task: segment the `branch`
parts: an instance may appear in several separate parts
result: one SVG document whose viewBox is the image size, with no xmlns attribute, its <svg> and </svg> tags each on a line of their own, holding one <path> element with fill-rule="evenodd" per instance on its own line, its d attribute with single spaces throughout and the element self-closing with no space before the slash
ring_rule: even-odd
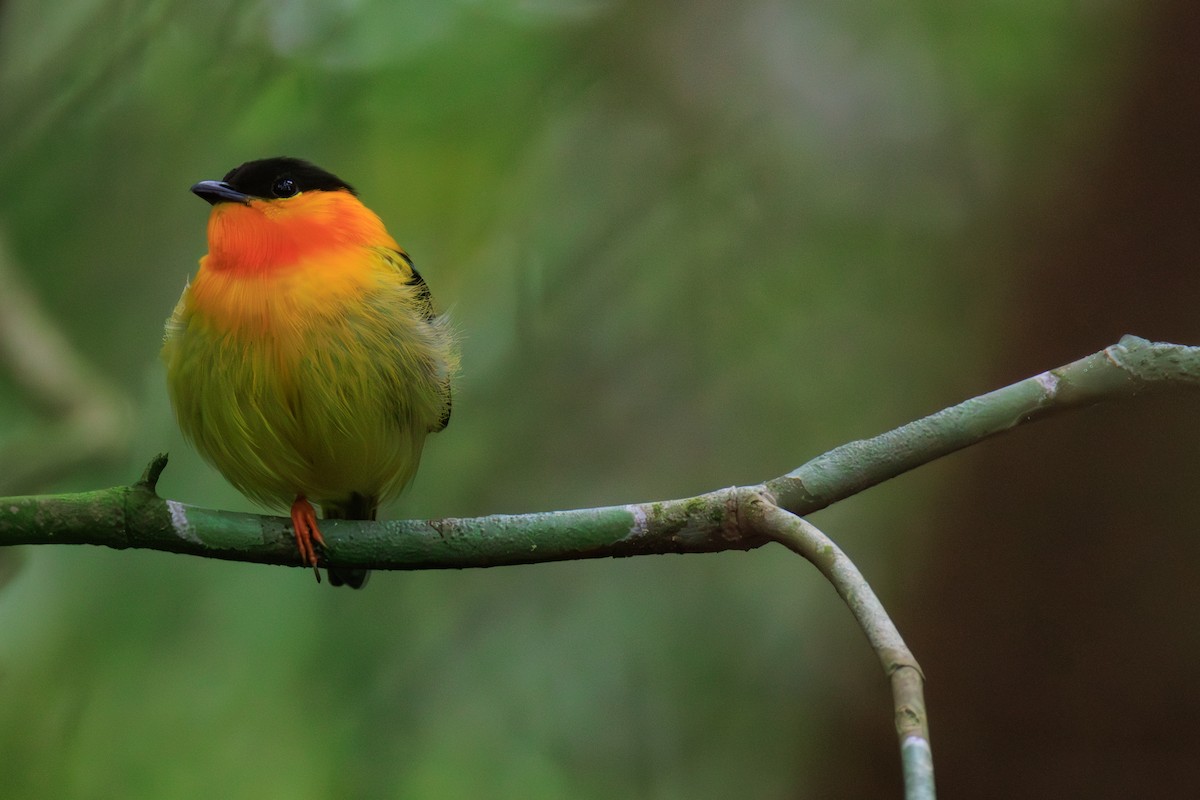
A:
<svg viewBox="0 0 1200 800">
<path fill-rule="evenodd" d="M 1135 336 L 1124 336 L 1119 343 L 1080 360 L 964 402 L 868 440 L 855 441 L 831 450 L 784 476 L 766 482 L 765 486 L 781 507 L 804 516 L 921 465 L 1018 426 L 1070 410 L 1153 391 L 1200 387 L 1200 347 L 1150 342 Z"/>
<path fill-rule="evenodd" d="M 747 490 L 727 489 L 691 499 L 586 509 L 462 519 L 367 521 L 322 520 L 328 563 L 383 569 L 417 569 L 483 567 L 573 559 L 748 549 L 765 544 L 766 538 L 742 532 L 736 521 L 736 510 Z M 133 547 L 248 562 L 302 566 L 288 518 L 211 510 L 160 498 L 155 493 L 156 482 L 168 459 L 160 454 L 135 485 L 82 493 L 0 499 L 0 545 L 60 543 L 103 545 L 119 549 Z"/>
<path fill-rule="evenodd" d="M 758 503 L 748 521 L 765 535 L 810 560 L 833 585 L 855 617 L 881 662 L 892 688 L 896 729 L 899 739 L 907 800 L 933 800 L 935 794 L 932 757 L 923 691 L 924 676 L 919 665 L 875 594 L 857 567 L 836 544 L 812 524 L 770 503 Z"/>
<path fill-rule="evenodd" d="M 687 499 L 578 510 L 476 518 L 379 522 L 328 520 L 322 524 L 329 564 L 378 569 L 461 568 L 588 558 L 753 549 L 774 539 L 810 560 L 837 589 L 869 639 L 891 682 L 907 799 L 933 800 L 933 770 L 920 667 L 860 572 L 838 546 L 800 517 L 915 467 L 1012 428 L 1063 411 L 1152 390 L 1200 386 L 1200 348 L 1158 344 L 1129 336 L 1099 353 L 960 404 L 871 439 L 853 442 L 825 453 L 788 474 L 756 486 L 731 488 Z M 0 545 L 62 543 L 148 548 L 232 560 L 302 566 L 286 518 L 205 510 L 158 497 L 154 489 L 167 460 L 158 455 L 135 485 L 84 493 L 0 499 Z"/>
<path fill-rule="evenodd" d="M 362 521 L 330 520 L 322 522 L 327 561 L 334 566 L 379 569 L 465 568 L 588 558 L 753 549 L 769 539 L 743 522 L 748 509 L 763 498 L 796 515 L 806 515 L 920 465 L 1017 426 L 1067 410 L 1148 391 L 1200 385 L 1200 348 L 1154 343 L 1127 336 L 1120 343 L 1081 360 L 965 402 L 876 437 L 843 445 L 780 477 L 756 486 L 730 488 L 686 499 L 567 511 L 434 520 Z M 119 548 L 136 547 L 224 559 L 302 567 L 287 518 L 210 510 L 159 498 L 153 488 L 166 459 L 158 458 L 138 484 L 84 493 L 0 498 L 0 546 L 23 544 L 93 544 Z"/>
</svg>

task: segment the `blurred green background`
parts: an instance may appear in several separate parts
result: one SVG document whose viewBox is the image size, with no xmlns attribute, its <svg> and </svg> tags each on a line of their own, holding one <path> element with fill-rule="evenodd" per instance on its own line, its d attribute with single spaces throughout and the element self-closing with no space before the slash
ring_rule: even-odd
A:
<svg viewBox="0 0 1200 800">
<path fill-rule="evenodd" d="M 0 219 L 12 263 L 73 347 L 131 404 L 132 431 L 107 457 L 9 489 L 10 494 L 76 490 L 130 482 L 156 451 L 172 454 L 159 493 L 194 505 L 253 510 L 183 442 L 171 418 L 158 357 L 162 324 L 203 250 L 207 208 L 187 188 L 252 158 L 286 154 L 310 159 L 351 182 L 409 252 L 463 335 L 463 368 L 451 426 L 429 443 L 419 477 L 388 516 L 470 516 L 679 497 L 777 476 L 824 451 L 1109 345 L 1124 331 L 1162 338 L 1200 336 L 1189 316 L 1155 309 L 1194 304 L 1193 283 L 1155 283 L 1156 270 L 1191 275 L 1190 239 L 1157 253 L 1137 246 L 1195 223 L 1136 200 L 1106 206 L 1114 177 L 1144 169 L 1147 198 L 1174 172 L 1128 156 L 1196 141 L 1183 134 L 1145 137 L 1131 108 L 1189 63 L 1154 37 L 1185 34 L 1183 4 L 1110 2 L 609 2 L 590 0 L 394 3 L 376 0 L 183 3 L 7 0 L 0 7 Z M 379 573 L 360 594 L 315 585 L 306 571 L 80 547 L 41 547 L 0 554 L 11 580 L 0 590 L 0 793 L 5 797 L 765 798 L 878 796 L 899 787 L 886 684 L 853 621 L 813 570 L 783 549 L 438 573 Z M 921 470 L 819 514 L 814 520 L 845 545 L 898 615 L 931 676 L 931 715 L 944 783 L 976 798 L 987 767 L 968 742 L 994 718 L 952 723 L 969 701 L 939 702 L 937 680 L 983 680 L 922 626 L 938 616 L 960 642 L 1021 616 L 1001 604 L 972 622 L 958 620 L 955 598 L 936 600 L 939 534 L 963 547 L 965 519 L 944 511 L 980 464 L 967 454 Z M 20 381 L 0 368 L 0 457 L 38 432 L 43 415 Z M 1016 639 L 1007 652 L 1037 674 L 1046 636 Z M 1054 421 L 1001 446 L 1033 475 L 1028 448 Z M 1080 776 L 1107 761 L 1102 740 L 1071 754 Z M 1068 731 L 1036 749 L 1054 764 L 1079 736 Z M 1139 769 L 1178 750 L 1150 738 Z M 1107 585 L 1102 574 L 1078 574 L 1068 586 Z M 1040 536 L 1018 520 L 1004 536 Z M 1089 242 L 1099 259 L 1087 260 L 1070 242 Z M 1101 435 L 1094 416 L 1076 443 Z M 999 697 L 980 683 L 980 709 Z M 1000 502 L 1027 507 L 1018 491 Z"/>
</svg>

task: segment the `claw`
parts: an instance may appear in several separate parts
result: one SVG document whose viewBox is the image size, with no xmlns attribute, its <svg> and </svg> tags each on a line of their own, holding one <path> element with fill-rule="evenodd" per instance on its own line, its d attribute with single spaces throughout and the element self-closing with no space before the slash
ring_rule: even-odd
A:
<svg viewBox="0 0 1200 800">
<path fill-rule="evenodd" d="M 317 518 L 315 510 L 304 495 L 298 495 L 291 508 L 291 517 L 298 549 L 302 562 L 312 567 L 318 583 L 321 579 L 317 565 L 316 544 L 324 549 L 325 544 L 317 523 Z"/>
</svg>

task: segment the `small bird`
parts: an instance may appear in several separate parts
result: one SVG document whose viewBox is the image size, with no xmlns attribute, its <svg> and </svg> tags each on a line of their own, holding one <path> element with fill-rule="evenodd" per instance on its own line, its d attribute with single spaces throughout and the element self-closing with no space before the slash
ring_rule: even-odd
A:
<svg viewBox="0 0 1200 800">
<path fill-rule="evenodd" d="M 451 413 L 451 379 L 458 365 L 454 337 L 446 318 L 435 313 L 430 291 L 410 259 L 348 183 L 313 164 L 296 158 L 277 157 L 243 163 L 218 180 L 197 182 L 190 190 L 212 205 L 207 228 L 208 251 L 167 322 L 163 354 L 172 406 L 185 437 L 244 495 L 270 508 L 289 508 L 300 558 L 319 576 L 317 547 L 325 547 L 312 503 L 320 505 L 326 519 L 375 519 L 380 504 L 396 496 L 414 476 L 427 434 L 445 429 Z M 329 583 L 360 588 L 370 574 L 365 570 L 328 568 Z"/>
</svg>

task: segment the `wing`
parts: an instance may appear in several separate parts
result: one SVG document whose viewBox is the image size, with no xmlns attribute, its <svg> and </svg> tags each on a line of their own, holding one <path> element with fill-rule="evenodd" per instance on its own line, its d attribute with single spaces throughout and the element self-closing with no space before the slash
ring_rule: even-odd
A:
<svg viewBox="0 0 1200 800">
<path fill-rule="evenodd" d="M 407 275 L 406 283 L 415 288 L 415 298 L 420 312 L 426 321 L 430 323 L 436 323 L 438 318 L 433 305 L 432 296 L 428 286 L 413 264 L 412 259 L 402 250 L 395 250 L 388 253 L 399 257 L 401 263 L 396 266 Z M 430 432 L 437 432 L 445 429 L 450 419 L 452 404 L 452 391 L 450 382 L 448 378 L 441 385 L 441 391 L 443 399 L 443 411 L 437 423 L 429 428 Z"/>
</svg>

